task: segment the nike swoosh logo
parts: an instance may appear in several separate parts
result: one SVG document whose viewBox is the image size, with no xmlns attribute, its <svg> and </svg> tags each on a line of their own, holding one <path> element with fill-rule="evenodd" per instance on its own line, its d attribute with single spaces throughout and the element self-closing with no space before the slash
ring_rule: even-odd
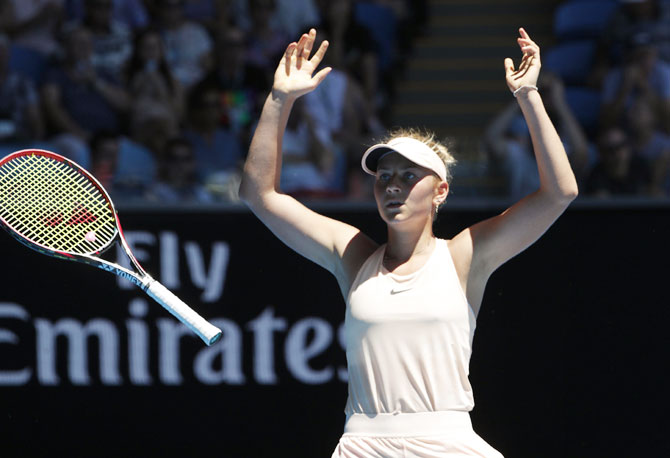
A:
<svg viewBox="0 0 670 458">
<path fill-rule="evenodd" d="M 412 288 L 408 288 L 406 289 L 392 289 L 390 293 L 393 295 L 408 291 Z"/>
</svg>

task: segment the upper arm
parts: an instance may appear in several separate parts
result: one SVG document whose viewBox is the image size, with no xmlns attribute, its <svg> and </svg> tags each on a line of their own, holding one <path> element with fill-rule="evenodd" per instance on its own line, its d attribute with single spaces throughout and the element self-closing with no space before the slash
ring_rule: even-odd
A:
<svg viewBox="0 0 670 458">
<path fill-rule="evenodd" d="M 569 205 L 570 199 L 556 199 L 541 191 L 536 191 L 498 215 L 477 223 L 458 234 L 450 243 L 450 249 L 461 284 L 472 307 L 477 312 L 479 308 L 487 280 L 495 270 L 538 240 Z"/>
<path fill-rule="evenodd" d="M 557 199 L 541 191 L 536 191 L 521 200 L 501 214 L 478 223 L 471 228 L 471 233 L 473 249 L 473 262 L 489 274 L 537 241 L 565 210 L 572 199 Z"/>
<path fill-rule="evenodd" d="M 257 217 L 284 243 L 299 254 L 323 267 L 335 275 L 343 291 L 347 289 L 361 264 L 376 247 L 375 243 L 355 227 L 322 215 L 308 208 L 292 197 L 278 192 L 269 192 L 257 201 L 248 204 Z"/>
</svg>

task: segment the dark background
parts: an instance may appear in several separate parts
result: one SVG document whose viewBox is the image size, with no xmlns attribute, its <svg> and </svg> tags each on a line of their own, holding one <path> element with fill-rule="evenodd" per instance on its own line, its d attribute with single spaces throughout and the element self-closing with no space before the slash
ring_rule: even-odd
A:
<svg viewBox="0 0 670 458">
<path fill-rule="evenodd" d="M 658 205 L 621 205 L 604 208 L 576 202 L 537 243 L 498 270 L 489 281 L 478 322 L 470 373 L 477 403 L 472 415 L 475 430 L 507 457 L 670 457 L 667 432 L 670 425 L 667 362 L 668 347 L 668 242 L 670 207 Z M 155 376 L 153 386 L 132 386 L 127 377 L 127 343 L 121 338 L 121 371 L 125 382 L 118 387 L 101 384 L 95 359 L 90 359 L 91 386 L 74 386 L 67 377 L 67 350 L 59 344 L 59 386 L 40 386 L 35 376 L 24 386 L 0 386 L 0 456 L 132 456 L 329 457 L 342 431 L 346 384 L 336 380 L 320 385 L 304 385 L 289 374 L 282 355 L 285 332 L 274 333 L 277 385 L 261 385 L 252 377 L 252 336 L 244 326 L 269 306 L 290 324 L 306 316 L 322 317 L 336 328 L 343 319 L 343 300 L 331 275 L 286 249 L 249 212 L 235 207 L 222 211 L 187 211 L 124 209 L 119 213 L 126 231 L 175 231 L 181 240 L 195 240 L 205 246 L 216 239 L 230 244 L 230 260 L 222 298 L 213 304 L 200 303 L 198 292 L 186 283 L 176 293 L 207 318 L 220 317 L 236 321 L 243 331 L 245 385 L 203 385 L 184 369 L 184 384 L 166 387 Z M 73 317 L 83 322 L 96 316 L 111 319 L 121 331 L 128 316 L 128 301 L 143 294 L 138 290 L 120 290 L 113 276 L 87 266 L 52 259 L 26 249 L 3 233 L 0 242 L 3 262 L 0 301 L 18 303 L 34 318 Z M 20 337 L 20 344 L 0 344 L 0 371 L 35 366 L 35 332 L 30 321 L 0 319 L 0 329 L 9 329 Z M 497 213 L 501 208 L 466 209 L 448 205 L 436 224 L 436 234 L 447 239 L 474 222 Z M 379 242 L 385 239 L 384 227 L 372 207 L 316 209 L 361 227 Z M 335 339 L 328 351 L 309 362 L 313 368 L 344 365 L 344 354 Z M 188 368 L 203 344 L 190 336 L 182 341 L 181 366 Z M 147 323 L 168 316 L 162 308 L 150 301 Z M 152 328 L 152 370 L 156 370 L 156 329 Z M 158 278 L 159 264 L 154 257 L 144 266 Z"/>
</svg>

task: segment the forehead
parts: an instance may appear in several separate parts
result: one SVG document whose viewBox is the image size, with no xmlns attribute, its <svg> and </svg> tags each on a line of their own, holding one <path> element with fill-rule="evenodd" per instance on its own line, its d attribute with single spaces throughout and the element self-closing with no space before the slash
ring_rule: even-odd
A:
<svg viewBox="0 0 670 458">
<path fill-rule="evenodd" d="M 422 169 L 424 168 L 411 161 L 400 154 L 396 152 L 391 151 L 381 156 L 377 163 L 377 170 L 381 169 L 396 168 L 417 168 Z"/>
</svg>

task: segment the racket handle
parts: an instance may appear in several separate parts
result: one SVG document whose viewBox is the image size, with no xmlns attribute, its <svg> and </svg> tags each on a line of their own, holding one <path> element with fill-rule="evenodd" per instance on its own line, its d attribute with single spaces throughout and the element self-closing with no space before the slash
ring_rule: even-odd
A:
<svg viewBox="0 0 670 458">
<path fill-rule="evenodd" d="M 220 339 L 222 334 L 221 330 L 211 324 L 198 314 L 180 299 L 165 287 L 157 281 L 153 280 L 150 283 L 146 291 L 148 295 L 161 305 L 199 336 L 207 345 L 211 345 Z"/>
</svg>

